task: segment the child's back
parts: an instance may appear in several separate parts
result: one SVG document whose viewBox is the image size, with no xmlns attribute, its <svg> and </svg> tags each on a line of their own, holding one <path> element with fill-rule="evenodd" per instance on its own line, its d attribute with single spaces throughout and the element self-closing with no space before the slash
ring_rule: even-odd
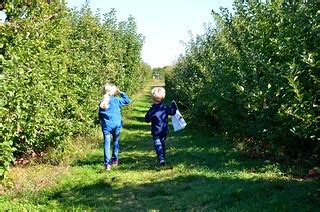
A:
<svg viewBox="0 0 320 212">
<path fill-rule="evenodd" d="M 111 169 L 111 164 L 118 165 L 119 143 L 120 129 L 122 128 L 121 107 L 128 105 L 131 101 L 129 97 L 128 97 L 126 93 L 122 92 L 115 86 L 111 84 L 106 84 L 103 89 L 103 93 L 104 95 L 102 100 L 99 105 L 99 109 L 98 113 L 101 125 L 103 135 L 104 145 L 104 164 L 106 169 L 109 170 Z M 111 136 L 112 138 L 113 142 L 112 159 L 110 153 Z M 120 97 L 113 96 L 119 93 Z"/>
<path fill-rule="evenodd" d="M 165 165 L 165 149 L 166 137 L 169 131 L 168 124 L 168 116 L 176 113 L 177 108 L 175 102 L 171 102 L 171 106 L 166 106 L 163 100 L 165 97 L 165 89 L 161 87 L 154 87 L 151 92 L 153 104 L 146 114 L 145 119 L 146 122 L 151 122 L 151 133 L 153 138 L 153 142 L 154 146 L 160 165 Z"/>
<path fill-rule="evenodd" d="M 151 134 L 154 136 L 163 136 L 167 134 L 169 130 L 168 125 L 168 115 L 174 115 L 176 111 L 176 107 L 174 103 L 172 103 L 170 107 L 166 106 L 164 102 L 162 100 L 161 102 L 157 104 L 153 104 L 147 113 L 145 117 L 145 121 L 147 122 L 151 122 Z"/>
</svg>

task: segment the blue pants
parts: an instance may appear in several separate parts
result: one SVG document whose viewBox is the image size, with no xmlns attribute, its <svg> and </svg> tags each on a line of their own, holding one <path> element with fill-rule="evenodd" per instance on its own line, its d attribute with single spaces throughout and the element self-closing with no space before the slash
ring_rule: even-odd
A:
<svg viewBox="0 0 320 212">
<path fill-rule="evenodd" d="M 107 165 L 112 163 L 110 162 L 118 160 L 119 148 L 119 142 L 120 132 L 120 128 L 116 128 L 110 131 L 103 131 L 104 147 L 104 164 Z M 112 157 L 112 161 L 111 160 L 110 151 L 111 137 L 112 135 L 113 146 Z"/>
<path fill-rule="evenodd" d="M 153 136 L 153 142 L 154 148 L 156 152 L 157 156 L 159 162 L 165 161 L 165 150 L 166 152 L 165 148 L 166 136 Z"/>
</svg>

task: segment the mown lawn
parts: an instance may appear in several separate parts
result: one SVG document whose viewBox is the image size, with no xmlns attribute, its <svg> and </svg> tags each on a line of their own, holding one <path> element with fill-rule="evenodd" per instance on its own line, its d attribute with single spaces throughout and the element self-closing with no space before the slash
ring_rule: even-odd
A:
<svg viewBox="0 0 320 212">
<path fill-rule="evenodd" d="M 114 168 L 109 172 L 105 171 L 102 164 L 103 157 L 101 132 L 97 129 L 96 135 L 89 138 L 82 138 L 75 141 L 77 156 L 73 160 L 54 166 L 46 164 L 21 166 L 12 167 L 7 178 L 0 187 L 0 210 L 107 210 L 138 211 L 156 210 L 165 211 L 169 210 L 244 211 L 319 211 L 320 205 L 320 181 L 291 177 L 292 170 L 272 161 L 262 160 L 252 160 L 243 155 L 234 147 L 232 143 L 221 136 L 204 131 L 194 130 L 189 126 L 183 131 L 178 133 L 171 132 L 167 140 L 167 165 L 162 168 L 158 166 L 153 148 L 148 124 L 143 121 L 144 116 L 150 104 L 147 89 L 146 93 L 136 98 L 131 106 L 124 111 L 124 127 L 121 137 L 120 166 Z"/>
</svg>

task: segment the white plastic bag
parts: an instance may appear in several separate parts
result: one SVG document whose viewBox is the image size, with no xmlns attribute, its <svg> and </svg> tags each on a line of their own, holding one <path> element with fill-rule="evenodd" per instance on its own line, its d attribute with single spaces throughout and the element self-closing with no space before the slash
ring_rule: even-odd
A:
<svg viewBox="0 0 320 212">
<path fill-rule="evenodd" d="M 173 128 L 175 132 L 180 130 L 184 129 L 187 124 L 183 117 L 182 116 L 179 110 L 177 108 L 175 115 L 171 116 Z"/>
</svg>

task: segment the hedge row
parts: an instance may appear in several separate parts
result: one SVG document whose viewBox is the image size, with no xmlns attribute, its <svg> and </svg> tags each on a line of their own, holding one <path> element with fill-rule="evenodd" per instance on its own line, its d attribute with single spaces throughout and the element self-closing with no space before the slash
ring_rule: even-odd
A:
<svg viewBox="0 0 320 212">
<path fill-rule="evenodd" d="M 166 83 L 168 89 L 168 94 L 172 94 L 180 103 L 180 107 L 190 112 L 191 117 L 196 121 L 225 131 L 228 135 L 245 141 L 243 148 L 253 156 L 259 157 L 264 156 L 282 158 L 289 156 L 300 159 L 319 161 L 320 141 L 320 106 L 320 12 L 320 3 L 283 3 L 283 1 L 275 1 L 271 3 L 234 3 L 234 14 L 225 9 L 218 13 L 213 12 L 216 27 L 208 27 L 205 33 L 192 39 L 186 49 L 186 54 L 179 59 L 174 69 L 167 74 Z"/>
<path fill-rule="evenodd" d="M 15 157 L 20 157 L 32 154 L 40 154 L 48 149 L 57 147 L 65 139 L 70 136 L 88 133 L 95 124 L 98 103 L 101 97 L 101 86 L 107 82 L 112 82 L 130 94 L 138 90 L 148 79 L 151 74 L 151 67 L 143 63 L 140 56 L 143 40 L 142 35 L 138 34 L 134 19 L 130 16 L 127 21 L 118 22 L 114 9 L 104 15 L 92 13 L 88 6 L 84 6 L 79 12 L 68 9 L 64 3 L 57 2 L 49 4 L 45 1 L 34 1 L 28 4 L 19 5 L 10 1 L 5 6 L 9 20 L 0 25 L 1 29 L 1 44 L 2 48 L 1 61 L 1 92 L 3 101 L 1 105 L 1 115 L 2 119 L 1 130 L 1 149 L 0 174 L 3 174 Z"/>
</svg>

